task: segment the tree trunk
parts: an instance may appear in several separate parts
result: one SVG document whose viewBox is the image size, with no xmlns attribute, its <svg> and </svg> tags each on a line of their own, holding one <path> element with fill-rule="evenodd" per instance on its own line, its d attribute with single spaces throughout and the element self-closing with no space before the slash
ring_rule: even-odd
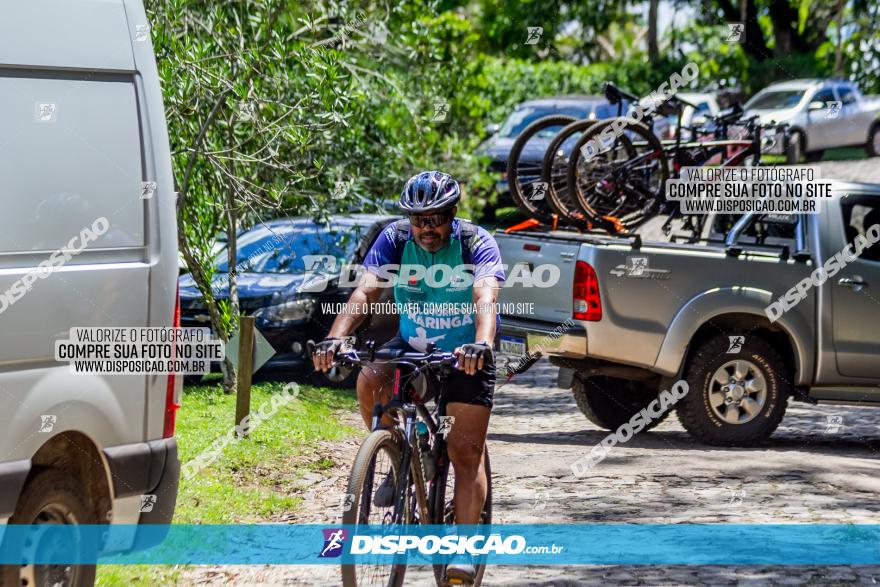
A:
<svg viewBox="0 0 880 587">
<path fill-rule="evenodd" d="M 236 187 L 234 181 L 231 179 L 226 193 L 227 235 L 227 243 L 228 289 L 231 320 L 231 330 L 230 335 L 238 330 L 240 308 L 237 285 L 238 262 L 237 257 L 237 224 Z M 222 369 L 224 378 L 223 382 L 224 392 L 228 394 L 236 393 L 237 384 L 237 367 L 227 358 Z M 234 144 L 234 127 L 236 114 L 232 113 L 229 120 L 229 145 Z M 227 164 L 230 178 L 236 178 L 234 160 L 231 156 Z"/>
<path fill-rule="evenodd" d="M 650 62 L 656 62 L 659 58 L 658 34 L 657 25 L 659 0 L 650 0 L 648 19 L 648 51 Z"/>
<path fill-rule="evenodd" d="M 843 66 L 843 61 L 842 57 L 843 47 L 842 31 L 845 5 L 845 0 L 838 0 L 836 16 L 835 52 L 834 76 L 838 77 L 844 77 Z"/>
</svg>

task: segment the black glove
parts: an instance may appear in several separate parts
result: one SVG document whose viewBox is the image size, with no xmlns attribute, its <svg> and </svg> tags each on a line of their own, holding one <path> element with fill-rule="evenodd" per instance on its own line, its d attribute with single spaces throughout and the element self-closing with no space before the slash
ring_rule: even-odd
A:
<svg viewBox="0 0 880 587">
<path fill-rule="evenodd" d="M 341 338 L 332 337 L 328 337 L 316 344 L 314 348 L 313 355 L 324 354 L 329 353 L 335 355 L 339 350 L 345 341 Z"/>
<path fill-rule="evenodd" d="M 465 344 L 460 347 L 461 355 L 460 354 L 459 364 L 461 364 L 463 359 L 465 360 L 472 359 L 478 363 L 479 359 L 482 357 L 484 361 L 483 366 L 494 364 L 494 353 L 492 348 L 488 343 L 482 342 Z"/>
</svg>

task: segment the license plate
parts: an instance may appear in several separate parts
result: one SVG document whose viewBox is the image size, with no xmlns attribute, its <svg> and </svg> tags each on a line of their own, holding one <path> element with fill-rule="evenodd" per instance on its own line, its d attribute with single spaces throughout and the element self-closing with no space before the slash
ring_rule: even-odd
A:
<svg viewBox="0 0 880 587">
<path fill-rule="evenodd" d="M 510 336 L 500 336 L 500 352 L 504 354 L 519 355 L 525 355 L 527 351 L 527 346 L 525 338 Z"/>
</svg>

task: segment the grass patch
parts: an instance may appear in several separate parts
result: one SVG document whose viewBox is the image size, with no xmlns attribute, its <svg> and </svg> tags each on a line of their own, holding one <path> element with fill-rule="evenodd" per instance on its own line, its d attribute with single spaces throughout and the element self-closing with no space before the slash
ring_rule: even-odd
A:
<svg viewBox="0 0 880 587">
<path fill-rule="evenodd" d="M 353 392 L 302 385 L 297 398 L 281 406 L 275 414 L 255 427 L 246 439 L 229 443 L 217 459 L 191 479 L 181 479 L 174 524 L 228 524 L 261 522 L 298 509 L 301 500 L 292 494 L 291 483 L 308 471 L 324 471 L 337 464 L 329 457 L 315 458 L 315 447 L 319 441 L 344 439 L 361 433 L 358 429 L 343 424 L 334 416 L 338 411 L 356 412 L 356 400 Z M 178 413 L 177 436 L 181 462 L 185 463 L 209 448 L 232 429 L 235 411 L 235 396 L 224 394 L 216 376 L 199 385 L 185 387 L 182 407 Z M 177 585 L 184 566 L 101 565 L 98 570 L 97 585 Z M 252 386 L 251 413 L 255 414 L 265 405 L 264 412 L 268 411 L 273 397 L 281 394 L 284 382 L 264 382 Z"/>
</svg>

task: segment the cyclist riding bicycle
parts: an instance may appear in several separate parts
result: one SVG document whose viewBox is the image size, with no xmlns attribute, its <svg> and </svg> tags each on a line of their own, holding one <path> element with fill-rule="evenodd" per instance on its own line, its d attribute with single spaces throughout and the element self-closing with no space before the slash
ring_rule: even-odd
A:
<svg viewBox="0 0 880 587">
<path fill-rule="evenodd" d="M 366 257 L 364 277 L 347 302 L 351 308 L 368 308 L 380 299 L 382 267 L 392 265 L 401 267 L 394 279 L 394 299 L 400 311 L 399 332 L 381 348 L 425 352 L 430 342 L 438 349 L 456 354 L 458 369 L 446 381 L 446 415 L 453 418 L 451 429 L 446 437 L 448 452 L 455 474 L 455 523 L 460 524 L 478 524 L 487 492 L 483 455 L 495 384 L 493 344 L 499 319 L 495 306 L 499 284 L 505 280 L 499 249 L 493 237 L 485 230 L 455 216 L 461 195 L 459 183 L 448 174 L 437 171 L 425 171 L 410 178 L 402 190 L 399 205 L 408 217 L 389 224 L 376 240 Z M 375 403 L 388 403 L 391 394 L 393 368 L 375 364 L 372 369 L 363 369 L 357 380 L 357 393 L 361 415 L 369 429 Z M 328 371 L 343 342 L 367 317 L 362 312 L 347 312 L 337 315 L 326 339 L 316 346 L 313 361 L 316 370 Z M 389 473 L 376 491 L 372 501 L 378 508 L 393 505 L 395 481 Z M 448 565 L 447 578 L 466 584 L 473 582 L 476 569 L 471 565 Z M 394 423 L 382 421 L 388 427 Z"/>
</svg>

